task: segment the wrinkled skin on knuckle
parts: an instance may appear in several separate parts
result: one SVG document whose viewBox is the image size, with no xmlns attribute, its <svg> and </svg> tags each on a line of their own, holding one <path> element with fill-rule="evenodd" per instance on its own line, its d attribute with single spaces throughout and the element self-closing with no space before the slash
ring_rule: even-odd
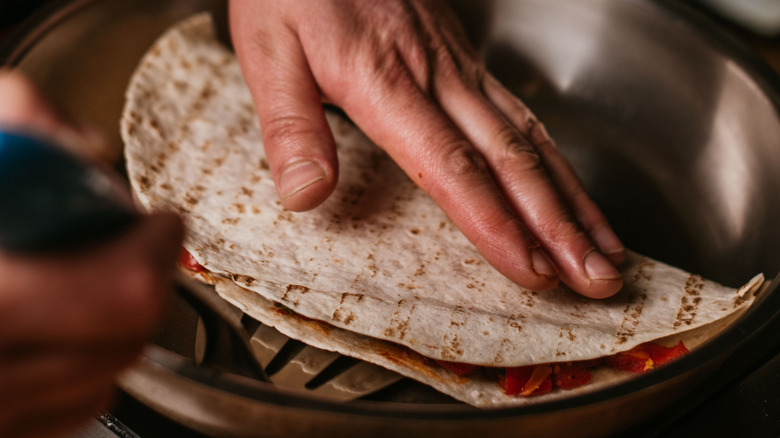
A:
<svg viewBox="0 0 780 438">
<path fill-rule="evenodd" d="M 432 184 L 430 190 L 431 194 L 449 197 L 449 192 L 458 187 L 461 181 L 465 181 L 486 178 L 490 172 L 486 162 L 480 153 L 464 139 L 458 139 L 448 143 L 435 153 L 433 157 L 424 161 L 430 163 L 436 163 L 432 170 L 433 178 L 428 178 L 428 182 Z"/>
<path fill-rule="evenodd" d="M 458 140 L 457 142 L 448 146 L 441 154 L 441 163 L 439 173 L 443 178 L 450 178 L 454 179 L 467 178 L 476 175 L 486 175 L 488 172 L 488 167 L 486 161 L 479 152 L 465 140 Z"/>
<path fill-rule="evenodd" d="M 285 143 L 290 139 L 298 138 L 302 134 L 308 134 L 312 132 L 316 132 L 316 129 L 307 118 L 294 115 L 284 115 L 269 119 L 262 125 L 263 135 L 266 141 L 273 141 L 275 145 L 284 147 Z"/>
<path fill-rule="evenodd" d="M 512 127 L 507 127 L 495 135 L 493 144 L 496 145 L 492 153 L 494 156 L 492 166 L 497 173 L 510 175 L 514 173 L 533 173 L 535 174 L 546 173 L 543 161 L 533 146 L 522 138 L 519 137 Z"/>
<path fill-rule="evenodd" d="M 374 69 L 368 83 L 365 85 L 369 87 L 377 86 L 374 84 L 379 84 L 386 90 L 391 91 L 415 85 L 412 74 L 404 61 L 397 48 L 393 47 L 380 59 L 376 61 L 373 67 Z"/>
</svg>

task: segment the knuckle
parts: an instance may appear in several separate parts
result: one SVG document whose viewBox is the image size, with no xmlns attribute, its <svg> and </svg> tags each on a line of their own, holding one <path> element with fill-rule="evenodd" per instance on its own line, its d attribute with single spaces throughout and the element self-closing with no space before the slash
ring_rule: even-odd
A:
<svg viewBox="0 0 780 438">
<path fill-rule="evenodd" d="M 472 174 L 479 174 L 487 171 L 487 165 L 484 159 L 479 152 L 464 140 L 451 145 L 444 153 L 443 170 L 446 175 L 450 175 L 454 177 L 459 177 Z"/>
<path fill-rule="evenodd" d="M 283 143 L 293 138 L 316 130 L 311 121 L 304 117 L 295 115 L 282 115 L 269 119 L 263 123 L 262 128 L 264 138 L 268 141 L 273 141 Z"/>
<path fill-rule="evenodd" d="M 357 77 L 362 79 L 360 87 L 355 87 L 353 83 L 343 83 L 344 87 L 347 91 L 345 99 L 355 99 L 365 95 L 372 96 L 377 88 L 381 90 L 390 92 L 407 87 L 414 82 L 413 75 L 396 46 L 383 43 L 366 44 L 363 50 L 357 52 L 352 62 L 351 67 L 347 69 L 350 73 L 357 73 Z M 351 75 L 343 74 L 341 76 L 345 79 Z"/>
<path fill-rule="evenodd" d="M 496 155 L 496 167 L 500 170 L 505 170 L 515 172 L 519 171 L 524 172 L 544 170 L 542 159 L 536 149 L 528 142 L 517 134 L 512 127 L 506 126 L 496 133 L 493 144 L 498 145 L 494 148 Z"/>
<path fill-rule="evenodd" d="M 533 144 L 537 145 L 538 148 L 548 148 L 555 147 L 555 143 L 548 133 L 545 125 L 534 117 L 530 116 L 526 123 L 527 123 L 528 136 Z"/>
<path fill-rule="evenodd" d="M 481 179 L 488 174 L 488 166 L 482 155 L 465 140 L 461 139 L 447 143 L 432 157 L 427 157 L 427 162 L 435 164 L 434 173 L 436 177 L 430 179 L 431 185 L 429 191 L 436 199 L 439 195 L 446 198 L 451 197 L 454 187 L 458 187 L 465 180 Z"/>
</svg>

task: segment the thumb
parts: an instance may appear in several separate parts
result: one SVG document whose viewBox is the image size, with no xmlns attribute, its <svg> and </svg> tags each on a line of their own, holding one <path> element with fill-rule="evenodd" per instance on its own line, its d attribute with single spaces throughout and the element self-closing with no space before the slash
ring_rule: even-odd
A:
<svg viewBox="0 0 780 438">
<path fill-rule="evenodd" d="M 231 9 L 231 28 L 237 56 L 257 108 L 267 158 L 281 201 L 285 208 L 295 211 L 309 210 L 319 205 L 331 194 L 337 182 L 338 168 L 337 158 L 333 136 L 328 125 L 317 86 L 297 37 L 291 29 L 278 24 L 260 25 L 255 21 L 263 14 L 247 13 L 252 10 L 251 2 L 239 13 L 232 13 L 239 8 Z"/>
</svg>

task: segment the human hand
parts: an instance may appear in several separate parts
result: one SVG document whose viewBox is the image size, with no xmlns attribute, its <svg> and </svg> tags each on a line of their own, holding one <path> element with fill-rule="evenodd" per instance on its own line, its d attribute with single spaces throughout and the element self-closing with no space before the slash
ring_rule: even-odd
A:
<svg viewBox="0 0 780 438">
<path fill-rule="evenodd" d="M 280 1 L 230 0 L 230 23 L 234 46 L 257 107 L 267 156 L 284 207 L 298 212 L 316 207 L 327 198 L 336 185 L 338 168 L 335 146 L 322 109 L 323 100 L 337 105 L 423 189 L 427 192 L 494 267 L 519 285 L 535 290 L 550 289 L 560 280 L 587 297 L 602 298 L 615 294 L 623 284 L 616 266 L 625 258 L 625 249 L 545 129 L 526 106 L 487 72 L 484 64 L 469 43 L 459 22 L 447 5 L 435 0 L 365 2 L 361 0 Z"/>
<path fill-rule="evenodd" d="M 23 255 L 0 252 L 0 437 L 57 436 L 78 427 L 111 401 L 116 375 L 132 363 L 152 334 L 161 313 L 172 270 L 179 251 L 183 231 L 179 219 L 168 214 L 143 217 L 132 229 L 113 240 L 70 252 Z M 28 80 L 17 73 L 0 69 L 0 126 L 34 130 L 72 148 L 97 143 L 98 135 L 65 122 L 43 99 Z M 94 157 L 96 149 L 80 149 L 79 154 Z"/>
</svg>

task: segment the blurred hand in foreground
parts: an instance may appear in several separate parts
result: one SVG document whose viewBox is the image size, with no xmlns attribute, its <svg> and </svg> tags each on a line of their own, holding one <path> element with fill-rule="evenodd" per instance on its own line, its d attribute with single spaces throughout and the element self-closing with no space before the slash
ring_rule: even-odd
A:
<svg viewBox="0 0 780 438">
<path fill-rule="evenodd" d="M 0 437 L 59 436 L 81 425 L 111 401 L 117 375 L 132 363 L 152 334 L 161 314 L 171 276 L 181 243 L 183 228 L 177 216 L 165 215 L 144 216 L 132 229 L 110 241 L 65 253 L 25 255 L 0 252 Z M 76 128 L 62 119 L 40 95 L 26 78 L 15 72 L 0 69 L 0 127 L 30 130 L 45 135 L 70 148 L 86 147 L 98 137 L 90 131 Z M 89 151 L 79 150 L 82 155 L 89 155 Z"/>
<path fill-rule="evenodd" d="M 298 212 L 314 208 L 329 196 L 337 182 L 338 166 L 333 138 L 325 119 L 322 102 L 335 103 L 423 189 L 428 193 L 493 266 L 517 284 L 537 291 L 554 287 L 560 280 L 584 296 L 602 298 L 615 294 L 623 284 L 616 266 L 625 258 L 625 249 L 545 129 L 526 106 L 487 72 L 484 64 L 470 44 L 458 20 L 446 4 L 436 0 L 386 1 L 340 0 L 280 1 L 230 0 L 230 20 L 233 43 L 257 107 L 267 155 L 283 205 Z"/>
</svg>

